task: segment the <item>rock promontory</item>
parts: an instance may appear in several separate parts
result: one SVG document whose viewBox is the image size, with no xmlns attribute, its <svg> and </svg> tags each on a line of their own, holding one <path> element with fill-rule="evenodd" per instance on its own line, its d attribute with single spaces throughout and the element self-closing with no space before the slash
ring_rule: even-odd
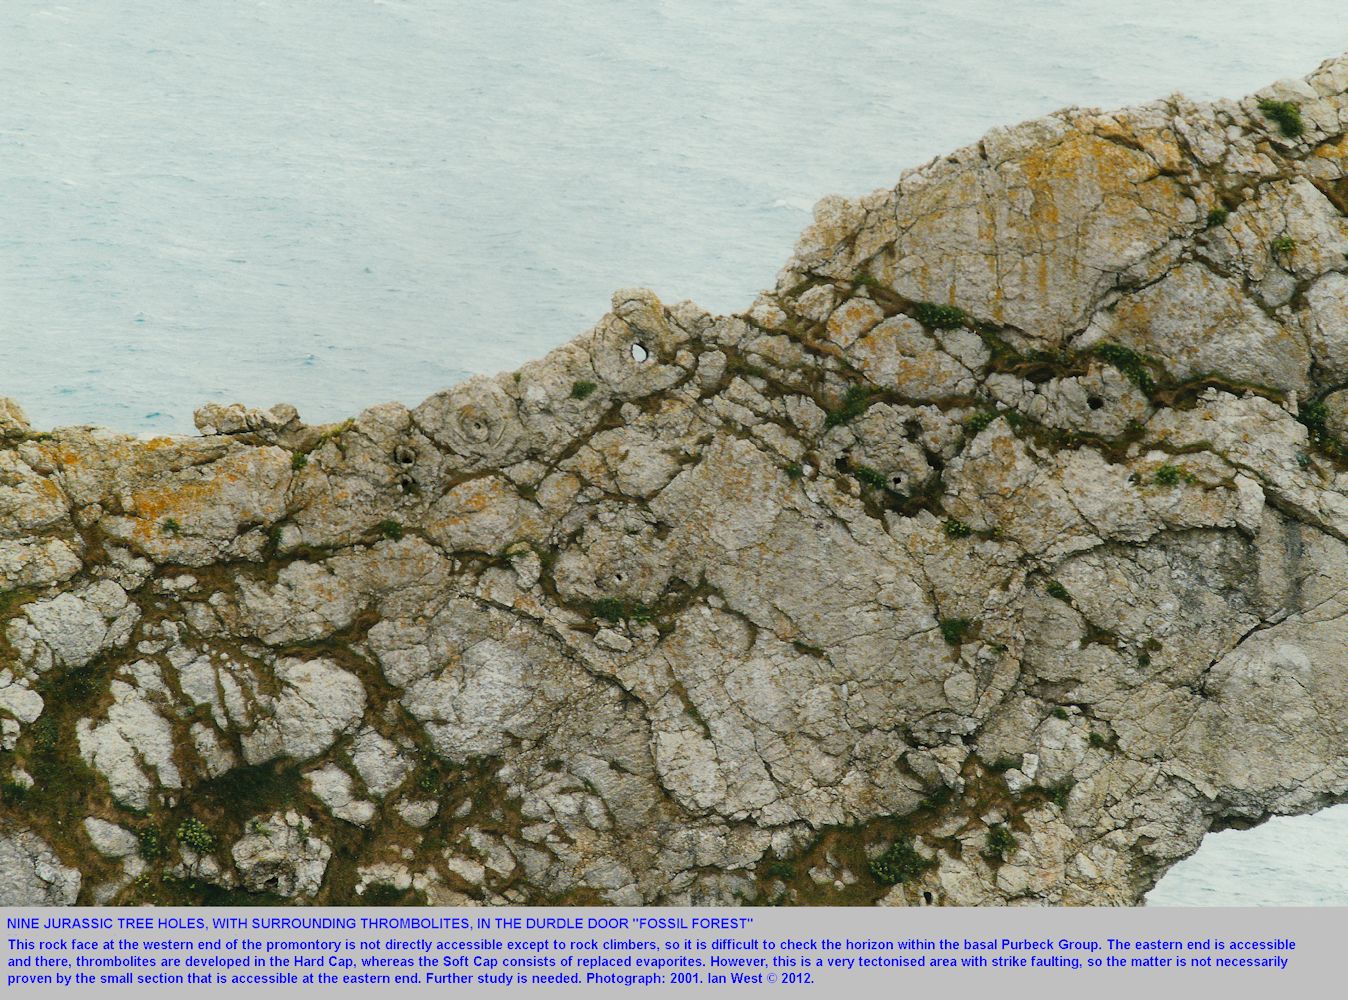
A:
<svg viewBox="0 0 1348 1000">
<path fill-rule="evenodd" d="M 412 407 L 377 405 L 339 425 L 307 426 L 292 407 L 205 406 L 195 436 L 145 439 L 83 426 L 36 432 L 15 403 L 0 401 L 0 903 L 290 901 L 298 903 L 1134 904 L 1209 831 L 1319 809 L 1348 795 L 1348 56 L 1240 101 L 1195 103 L 1178 96 L 1119 112 L 1072 109 L 990 134 L 861 199 L 826 198 L 772 290 L 732 317 L 625 289 L 594 330 L 513 373 L 471 379 Z"/>
</svg>

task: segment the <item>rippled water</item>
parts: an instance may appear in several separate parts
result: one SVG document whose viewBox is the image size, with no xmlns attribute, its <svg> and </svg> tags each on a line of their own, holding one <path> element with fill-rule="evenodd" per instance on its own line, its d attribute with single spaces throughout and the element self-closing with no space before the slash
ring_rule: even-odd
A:
<svg viewBox="0 0 1348 1000">
<path fill-rule="evenodd" d="M 191 411 L 203 401 L 294 402 L 309 421 L 333 420 L 388 398 L 412 403 L 466 373 L 511 368 L 584 330 L 604 312 L 612 289 L 635 283 L 724 312 L 742 308 L 774 277 L 818 197 L 891 185 L 903 168 L 977 138 L 985 129 L 1073 103 L 1114 107 L 1182 90 L 1194 97 L 1238 96 L 1348 48 L 1341 0 L 1274 5 L 1264 0 L 1042 0 L 1021 9 L 1002 0 L 783 3 L 776 0 L 135 0 L 70 5 L 7 0 L 0 7 L 0 394 L 18 397 L 38 426 L 95 422 L 135 431 L 191 430 Z M 1348 902 L 1348 810 L 1216 838 L 1153 893 L 1153 900 Z"/>
</svg>

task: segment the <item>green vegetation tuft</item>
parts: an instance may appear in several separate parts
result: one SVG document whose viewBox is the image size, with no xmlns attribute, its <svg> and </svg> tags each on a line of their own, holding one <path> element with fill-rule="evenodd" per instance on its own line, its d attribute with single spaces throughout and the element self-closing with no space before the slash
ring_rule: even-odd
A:
<svg viewBox="0 0 1348 1000">
<path fill-rule="evenodd" d="M 914 313 L 919 322 L 928 327 L 935 329 L 953 329 L 966 325 L 969 321 L 968 314 L 960 308 L 952 305 L 942 305 L 931 303 L 919 303 L 915 306 Z"/>
<path fill-rule="evenodd" d="M 888 488 L 888 481 L 884 475 L 872 467 L 863 465 L 857 468 L 854 472 L 855 477 L 859 482 L 868 487 L 879 490 L 884 490 Z"/>
<path fill-rule="evenodd" d="M 1105 736 L 1098 732 L 1092 731 L 1089 735 L 1088 742 L 1091 747 L 1099 749 L 1107 746 L 1108 742 Z"/>
<path fill-rule="evenodd" d="M 177 839 L 186 846 L 199 853 L 204 854 L 213 851 L 216 845 L 216 839 L 204 823 L 194 817 L 181 821 L 176 832 Z"/>
<path fill-rule="evenodd" d="M 881 281 L 872 275 L 863 272 L 857 274 L 853 280 L 854 286 L 859 287 L 882 288 L 884 287 Z"/>
<path fill-rule="evenodd" d="M 1070 715 L 1066 709 L 1060 706 L 1053 709 L 1052 716 L 1056 719 L 1065 721 L 1070 719 Z"/>
<path fill-rule="evenodd" d="M 167 854 L 167 847 L 160 832 L 157 828 L 151 827 L 142 830 L 138 835 L 139 851 L 142 858 L 149 861 L 153 861 L 163 857 Z"/>
<path fill-rule="evenodd" d="M 1150 394 L 1156 387 L 1142 355 L 1121 345 L 1110 343 L 1105 343 L 1096 347 L 1094 352 L 1096 356 L 1118 369 L 1143 392 Z"/>
<path fill-rule="evenodd" d="M 1296 138 L 1304 134 L 1304 125 L 1299 106 L 1292 102 L 1266 98 L 1259 101 L 1258 107 L 1261 112 L 1278 125 L 1283 135 L 1289 138 Z"/>
<path fill-rule="evenodd" d="M 1297 246 L 1296 240 L 1289 236 L 1286 235 L 1275 238 L 1270 245 L 1270 249 L 1275 256 L 1287 256 L 1293 254 Z"/>
<path fill-rule="evenodd" d="M 1157 484 L 1163 486 L 1172 487 L 1178 484 L 1183 477 L 1183 471 L 1178 467 L 1170 464 L 1166 464 L 1159 467 L 1155 472 L 1154 479 Z"/>
<path fill-rule="evenodd" d="M 1209 228 L 1224 225 L 1228 219 L 1229 215 L 1229 211 L 1224 207 L 1219 206 L 1211 209 L 1207 215 L 1206 221 Z"/>
<path fill-rule="evenodd" d="M 847 423 L 865 411 L 871 396 L 870 390 L 864 387 L 853 385 L 848 388 L 839 406 L 828 412 L 826 419 L 826 427 L 833 427 Z"/>
<path fill-rule="evenodd" d="M 1003 755 L 998 757 L 988 765 L 989 770 L 995 773 L 1003 773 L 1019 767 L 1021 763 L 1020 759 L 1013 756 Z"/>
<path fill-rule="evenodd" d="M 880 855 L 869 863 L 870 872 L 876 881 L 884 885 L 893 885 L 908 882 L 920 876 L 932 863 L 917 853 L 910 838 L 902 838 L 894 842 Z"/>
<path fill-rule="evenodd" d="M 1040 788 L 1046 799 L 1062 810 L 1066 809 L 1071 791 L 1075 783 L 1071 778 L 1052 785 Z"/>
<path fill-rule="evenodd" d="M 944 524 L 944 532 L 947 537 L 952 538 L 964 538 L 969 537 L 972 533 L 972 528 L 965 523 L 956 519 L 947 519 Z"/>
<path fill-rule="evenodd" d="M 1003 824 L 990 826 L 987 837 L 987 853 L 989 857 L 1004 861 L 1018 847 L 1018 840 L 1009 828 Z"/>
<path fill-rule="evenodd" d="M 791 463 L 784 467 L 784 471 L 790 480 L 798 480 L 804 476 L 804 471 L 803 466 L 799 463 Z"/>
<path fill-rule="evenodd" d="M 969 618 L 952 618 L 939 621 L 940 631 L 945 642 L 951 645 L 960 645 L 966 638 L 972 629 L 973 623 Z"/>
<path fill-rule="evenodd" d="M 291 466 L 292 470 L 297 472 L 302 470 L 308 465 L 308 455 L 303 452 L 296 452 L 292 455 L 291 462 Z"/>
<path fill-rule="evenodd" d="M 394 541 L 402 540 L 404 534 L 403 529 L 400 523 L 394 520 L 384 520 L 379 525 L 379 532 L 385 538 Z"/>
<path fill-rule="evenodd" d="M 1062 601 L 1070 601 L 1070 594 L 1063 584 L 1056 580 L 1051 580 L 1046 587 L 1046 592 L 1049 596 Z"/>
<path fill-rule="evenodd" d="M 974 435 L 979 433 L 997 419 L 998 415 L 995 411 L 981 411 L 966 421 L 965 427 Z"/>
<path fill-rule="evenodd" d="M 644 604 L 611 597 L 606 597 L 594 602 L 591 606 L 591 616 L 616 624 L 621 621 L 628 620 L 643 624 L 652 620 L 654 612 Z"/>
<path fill-rule="evenodd" d="M 571 398 L 577 400 L 584 400 L 594 393 L 598 387 L 596 382 L 585 380 L 574 381 L 570 394 Z"/>
<path fill-rule="evenodd" d="M 165 519 L 162 523 L 162 529 L 166 534 L 175 535 L 179 534 L 181 530 L 181 524 L 175 519 L 170 517 Z"/>
</svg>

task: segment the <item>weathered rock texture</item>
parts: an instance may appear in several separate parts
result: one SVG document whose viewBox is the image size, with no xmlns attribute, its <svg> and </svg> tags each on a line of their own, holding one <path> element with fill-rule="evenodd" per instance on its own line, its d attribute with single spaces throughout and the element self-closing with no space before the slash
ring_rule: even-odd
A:
<svg viewBox="0 0 1348 1000">
<path fill-rule="evenodd" d="M 185 901 L 254 893 L 298 901 L 603 902 L 1134 903 L 1211 829 L 1316 809 L 1348 797 L 1348 469 L 1340 444 L 1348 419 L 1348 57 L 1245 101 L 1195 104 L 1178 97 L 1114 114 L 1072 110 L 991 134 L 861 200 L 825 199 L 774 289 L 737 317 L 624 290 L 596 329 L 518 372 L 459 384 L 415 407 L 379 405 L 338 426 L 306 427 L 292 408 L 206 407 L 199 437 L 144 440 L 86 427 L 34 434 L 14 404 L 0 404 L 0 699 L 5 784 L 2 902 Z"/>
</svg>

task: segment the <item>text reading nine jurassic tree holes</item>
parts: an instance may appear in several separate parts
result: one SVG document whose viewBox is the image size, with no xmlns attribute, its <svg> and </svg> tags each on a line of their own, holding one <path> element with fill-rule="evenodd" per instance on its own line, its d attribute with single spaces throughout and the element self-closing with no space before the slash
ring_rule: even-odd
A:
<svg viewBox="0 0 1348 1000">
<path fill-rule="evenodd" d="M 984 970 L 991 974 L 1054 970 L 1064 974 L 1094 969 L 1161 969 L 1192 977 L 1207 969 L 1286 970 L 1297 943 L 1287 938 L 1194 938 L 963 936 L 906 937 L 757 934 L 753 917 L 178 917 L 7 918 L 6 988 L 192 986 L 489 986 L 805 986 L 833 983 L 858 972 L 921 975 Z"/>
</svg>

